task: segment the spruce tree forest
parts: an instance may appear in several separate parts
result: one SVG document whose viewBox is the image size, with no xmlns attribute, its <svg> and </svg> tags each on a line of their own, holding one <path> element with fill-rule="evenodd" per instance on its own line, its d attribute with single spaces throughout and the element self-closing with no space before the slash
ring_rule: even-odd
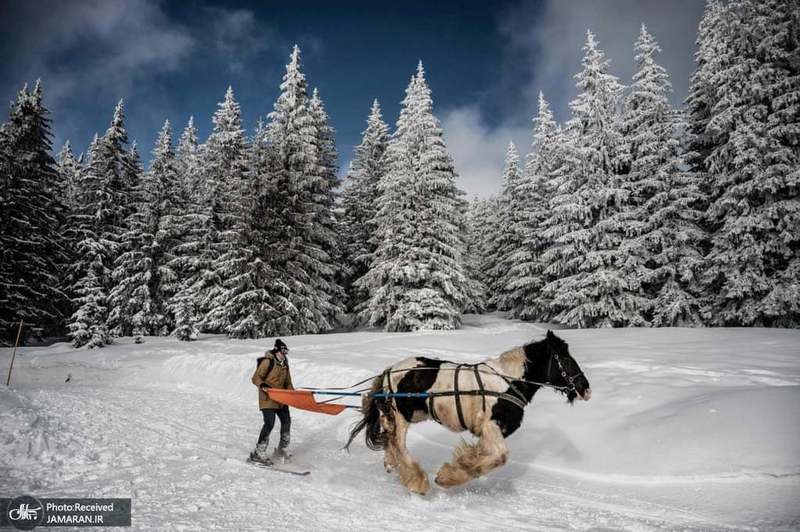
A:
<svg viewBox="0 0 800 532">
<path fill-rule="evenodd" d="M 362 139 L 341 179 L 334 130 L 296 45 L 291 52 L 273 109 L 252 131 L 244 131 L 234 88 L 228 88 L 212 118 L 213 132 L 202 142 L 192 117 L 182 129 L 165 121 L 154 147 L 137 146 L 128 135 L 123 101 L 113 110 L 108 128 L 93 138 L 54 148 L 43 82 L 21 88 L 0 133 L 0 341 L 13 343 L 21 319 L 31 337 L 69 336 L 74 346 L 101 347 L 122 336 L 172 335 L 187 342 L 206 332 L 244 338 L 316 333 L 365 325 L 396 331 L 459 329 L 462 314 L 500 310 L 511 318 L 557 323 L 572 327 L 800 326 L 800 9 L 790 0 L 711 0 L 698 29 L 689 96 L 680 108 L 670 103 L 670 74 L 659 63 L 660 46 L 644 25 L 630 50 L 637 66 L 633 79 L 620 80 L 609 72 L 609 59 L 591 32 L 587 33 L 568 121 L 557 122 L 543 93 L 533 116 L 530 146 L 508 146 L 502 189 L 495 197 L 469 199 L 460 189 L 422 61 L 412 74 L 393 128 L 377 102 L 363 102 L 366 118 Z M 139 151 L 146 149 L 153 154 L 146 169 Z"/>
</svg>

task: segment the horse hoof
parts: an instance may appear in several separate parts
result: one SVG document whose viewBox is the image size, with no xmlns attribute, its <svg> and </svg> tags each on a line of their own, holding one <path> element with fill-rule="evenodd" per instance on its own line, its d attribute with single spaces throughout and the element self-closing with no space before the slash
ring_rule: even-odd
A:
<svg viewBox="0 0 800 532">
<path fill-rule="evenodd" d="M 421 481 L 412 484 L 408 486 L 409 491 L 416 494 L 424 496 L 430 490 L 430 486 L 429 482 L 427 478 L 422 478 Z"/>
<path fill-rule="evenodd" d="M 470 479 L 466 472 L 461 469 L 454 467 L 448 463 L 446 463 L 439 470 L 435 479 L 435 483 L 443 488 L 447 488 L 462 484 L 466 482 Z"/>
</svg>

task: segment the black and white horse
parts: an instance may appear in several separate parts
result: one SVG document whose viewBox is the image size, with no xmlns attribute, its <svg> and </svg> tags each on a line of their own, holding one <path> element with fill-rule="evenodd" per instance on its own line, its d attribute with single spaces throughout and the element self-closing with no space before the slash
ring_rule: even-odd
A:
<svg viewBox="0 0 800 532">
<path fill-rule="evenodd" d="M 365 396 L 362 405 L 363 417 L 351 432 L 347 447 L 366 428 L 366 444 L 373 450 L 384 450 L 384 464 L 387 472 L 398 471 L 402 484 L 415 493 L 426 494 L 430 487 L 427 474 L 409 453 L 406 444 L 406 434 L 410 425 L 431 418 L 455 432 L 469 431 L 479 439 L 475 444 L 462 443 L 455 449 L 452 461 L 439 468 L 435 481 L 442 487 L 456 486 L 483 475 L 507 462 L 508 450 L 504 440 L 520 426 L 524 408 L 542 386 L 549 386 L 564 394 L 571 405 L 577 397 L 589 401 L 591 394 L 589 382 L 568 350 L 568 345 L 549 330 L 544 339 L 509 350 L 497 357 L 475 364 L 461 364 L 424 357 L 408 358 L 388 368 L 373 381 L 370 394 Z"/>
</svg>

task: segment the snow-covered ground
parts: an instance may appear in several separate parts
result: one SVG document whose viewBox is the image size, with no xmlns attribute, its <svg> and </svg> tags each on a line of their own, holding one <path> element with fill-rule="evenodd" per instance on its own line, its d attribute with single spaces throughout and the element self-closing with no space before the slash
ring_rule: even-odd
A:
<svg viewBox="0 0 800 532">
<path fill-rule="evenodd" d="M 425 497 L 408 494 L 396 479 L 383 471 L 381 454 L 367 450 L 360 437 L 349 455 L 340 449 L 357 414 L 351 410 L 334 417 L 293 410 L 293 447 L 297 461 L 314 467 L 309 477 L 296 477 L 256 468 L 243 462 L 258 436 L 261 420 L 250 378 L 256 358 L 271 341 L 236 341 L 213 335 L 189 344 L 166 338 L 150 338 L 139 346 L 125 339 L 103 350 L 74 350 L 66 344 L 19 350 L 10 389 L 0 388 L 0 497 L 25 493 L 41 497 L 133 497 L 133 528 L 144 530 L 446 530 L 575 529 L 582 530 L 739 529 L 798 529 L 800 523 L 800 331 L 767 329 L 609 329 L 559 331 L 591 381 L 593 399 L 570 407 L 555 393 L 542 390 L 527 409 L 523 427 L 510 438 L 511 459 L 506 466 L 477 481 L 449 491 L 436 487 Z M 285 338 L 290 347 L 296 386 L 339 386 L 359 381 L 407 355 L 424 355 L 474 362 L 543 335 L 541 327 L 491 316 L 468 317 L 462 331 L 407 334 L 369 331 Z M 432 477 L 460 437 L 431 422 L 413 426 L 408 446 Z M 0 370 L 5 377 L 11 350 L 0 350 Z"/>
</svg>

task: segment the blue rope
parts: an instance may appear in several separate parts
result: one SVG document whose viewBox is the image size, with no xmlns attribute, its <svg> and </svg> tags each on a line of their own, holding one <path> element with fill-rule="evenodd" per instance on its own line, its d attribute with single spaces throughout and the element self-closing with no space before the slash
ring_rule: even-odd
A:
<svg viewBox="0 0 800 532">
<path fill-rule="evenodd" d="M 427 398 L 430 394 L 429 392 L 398 392 L 390 393 L 382 392 L 378 393 L 360 392 L 323 391 L 312 391 L 313 394 L 318 395 L 330 395 L 343 397 L 346 396 L 359 396 L 368 395 L 374 397 L 382 397 L 384 398 L 393 397 Z"/>
</svg>

